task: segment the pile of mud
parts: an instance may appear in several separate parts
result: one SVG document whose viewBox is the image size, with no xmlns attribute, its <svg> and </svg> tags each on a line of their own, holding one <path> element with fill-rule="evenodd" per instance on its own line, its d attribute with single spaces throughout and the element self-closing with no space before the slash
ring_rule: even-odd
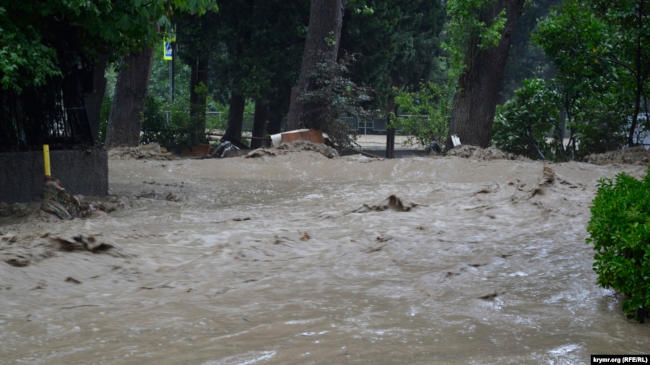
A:
<svg viewBox="0 0 650 365">
<path fill-rule="evenodd" d="M 598 154 L 593 154 L 589 155 L 585 158 L 585 162 L 600 165 L 605 165 L 618 163 L 619 164 L 629 164 L 650 166 L 650 150 L 645 150 L 644 146 L 638 146 L 630 148 Z"/>
<path fill-rule="evenodd" d="M 155 143 L 151 143 L 146 145 L 142 145 L 135 147 L 118 147 L 109 150 L 108 154 L 110 159 L 140 159 L 163 160 L 171 160 L 175 158 L 173 154 L 169 152 L 163 147 Z"/>
<path fill-rule="evenodd" d="M 14 267 L 25 267 L 39 262 L 48 258 L 54 257 L 65 252 L 86 252 L 94 254 L 104 253 L 116 257 L 126 257 L 126 255 L 118 248 L 115 245 L 99 241 L 94 235 L 79 235 L 68 237 L 52 236 L 48 233 L 34 234 L 22 236 L 10 235 L 0 235 L 0 260 Z"/>
<path fill-rule="evenodd" d="M 88 197 L 81 195 L 74 195 L 78 203 L 77 210 L 74 217 L 81 218 L 98 218 L 115 211 L 123 208 L 126 206 L 124 199 L 116 196 L 96 197 Z M 41 221 L 48 221 L 52 219 L 57 219 L 55 215 L 42 211 L 40 202 L 24 203 L 13 203 L 11 204 L 0 202 L 0 218 L 35 218 Z"/>
<path fill-rule="evenodd" d="M 513 160 L 525 160 L 526 158 L 521 156 L 505 152 L 495 147 L 482 148 L 477 146 L 467 145 L 461 145 L 446 152 L 447 156 L 452 156 L 482 160 L 496 160 L 500 159 Z"/>
<path fill-rule="evenodd" d="M 333 158 L 339 156 L 338 152 L 334 149 L 324 144 L 318 144 L 306 141 L 296 141 L 296 142 L 285 144 L 281 144 L 280 146 L 272 148 L 262 148 L 251 151 L 244 157 L 249 158 L 255 158 L 267 156 L 275 156 L 282 155 L 293 152 L 312 151 L 323 155 L 328 158 Z"/>
</svg>

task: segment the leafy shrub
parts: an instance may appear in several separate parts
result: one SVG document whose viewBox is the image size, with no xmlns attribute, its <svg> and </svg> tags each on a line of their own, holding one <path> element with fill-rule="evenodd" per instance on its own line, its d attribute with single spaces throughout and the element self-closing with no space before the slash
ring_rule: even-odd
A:
<svg viewBox="0 0 650 365">
<path fill-rule="evenodd" d="M 145 144 L 155 142 L 169 149 L 178 151 L 184 147 L 188 147 L 192 145 L 192 140 L 190 125 L 190 120 L 186 103 L 180 102 L 176 102 L 172 104 L 165 104 L 156 98 L 151 96 L 147 96 L 143 116 L 141 142 Z M 166 112 L 169 112 L 170 116 L 168 121 Z"/>
<path fill-rule="evenodd" d="M 618 175 L 614 181 L 605 178 L 599 182 L 597 195 L 591 208 L 592 216 L 587 229 L 590 235 L 586 242 L 594 245 L 595 255 L 594 271 L 598 274 L 598 282 L 601 286 L 614 289 L 624 294 L 623 310 L 629 318 L 636 316 L 642 323 L 650 308 L 650 167 L 645 178 L 642 182 L 624 173 Z"/>
<path fill-rule="evenodd" d="M 574 120 L 570 125 L 575 132 L 579 145 L 576 157 L 581 158 L 593 153 L 602 153 L 618 149 L 625 145 L 627 137 L 626 122 L 629 108 L 623 105 L 617 100 L 618 96 L 611 93 L 601 92 L 597 98 L 586 97 L 578 99 L 575 103 Z"/>
<path fill-rule="evenodd" d="M 535 159 L 540 158 L 545 159 L 554 157 L 557 152 L 552 143 L 547 142 L 547 137 L 552 136 L 554 131 L 560 127 L 559 122 L 558 95 L 548 87 L 542 79 L 528 79 L 523 81 L 523 86 L 515 92 L 515 96 L 504 104 L 498 107 L 493 126 L 493 142 L 499 148 L 505 151 L 529 157 Z"/>
<path fill-rule="evenodd" d="M 403 133 L 409 136 L 421 145 L 427 145 L 432 142 L 436 142 L 440 146 L 444 146 L 448 133 L 448 123 L 450 115 L 452 96 L 451 89 L 445 85 L 441 86 L 430 82 L 420 86 L 419 90 L 413 92 L 403 91 L 397 92 L 395 98 L 395 102 L 399 109 L 399 113 L 407 116 L 398 118 L 391 113 L 391 125 L 397 129 L 402 129 Z"/>
</svg>

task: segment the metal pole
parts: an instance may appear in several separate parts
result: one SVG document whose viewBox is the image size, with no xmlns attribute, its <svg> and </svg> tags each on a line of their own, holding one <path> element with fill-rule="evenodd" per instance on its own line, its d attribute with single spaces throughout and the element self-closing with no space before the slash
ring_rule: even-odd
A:
<svg viewBox="0 0 650 365">
<path fill-rule="evenodd" d="M 174 47 L 175 41 L 172 45 L 173 52 L 172 53 L 172 59 L 170 62 L 169 70 L 170 86 L 170 102 L 173 103 L 174 101 L 174 61 L 176 54 L 175 50 L 173 49 Z"/>
</svg>

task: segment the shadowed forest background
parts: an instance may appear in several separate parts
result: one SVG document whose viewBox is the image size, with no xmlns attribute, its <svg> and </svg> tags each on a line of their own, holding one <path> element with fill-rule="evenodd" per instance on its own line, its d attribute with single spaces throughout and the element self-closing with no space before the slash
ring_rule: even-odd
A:
<svg viewBox="0 0 650 365">
<path fill-rule="evenodd" d="M 8 2 L 0 5 L 1 150 L 5 151 L 32 150 L 47 141 L 55 146 L 119 146 L 155 142 L 174 150 L 206 142 L 206 129 L 217 130 L 221 137 L 241 146 L 260 147 L 267 135 L 301 127 L 325 130 L 339 149 L 352 148 L 358 125 L 377 118 L 423 145 L 433 142 L 451 148 L 450 135 L 457 135 L 463 144 L 491 146 L 533 158 L 560 160 L 579 159 L 588 154 L 642 144 L 649 131 L 648 105 L 650 62 L 650 6 L 646 0 L 605 1 L 601 0 L 421 0 L 405 3 L 380 0 L 321 1 L 255 1 L 174 0 L 148 2 L 139 0 L 99 1 Z M 163 60 L 164 41 L 172 41 L 173 60 Z M 242 138 L 243 131 L 252 132 L 252 138 Z"/>
</svg>

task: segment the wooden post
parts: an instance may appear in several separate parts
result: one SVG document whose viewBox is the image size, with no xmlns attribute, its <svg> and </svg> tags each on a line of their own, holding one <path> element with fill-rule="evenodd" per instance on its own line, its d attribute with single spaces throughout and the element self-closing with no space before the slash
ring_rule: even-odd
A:
<svg viewBox="0 0 650 365">
<path fill-rule="evenodd" d="M 395 134 L 395 130 L 393 127 L 389 127 L 388 129 L 387 127 L 386 142 L 386 158 L 394 158 L 394 154 Z"/>
</svg>

